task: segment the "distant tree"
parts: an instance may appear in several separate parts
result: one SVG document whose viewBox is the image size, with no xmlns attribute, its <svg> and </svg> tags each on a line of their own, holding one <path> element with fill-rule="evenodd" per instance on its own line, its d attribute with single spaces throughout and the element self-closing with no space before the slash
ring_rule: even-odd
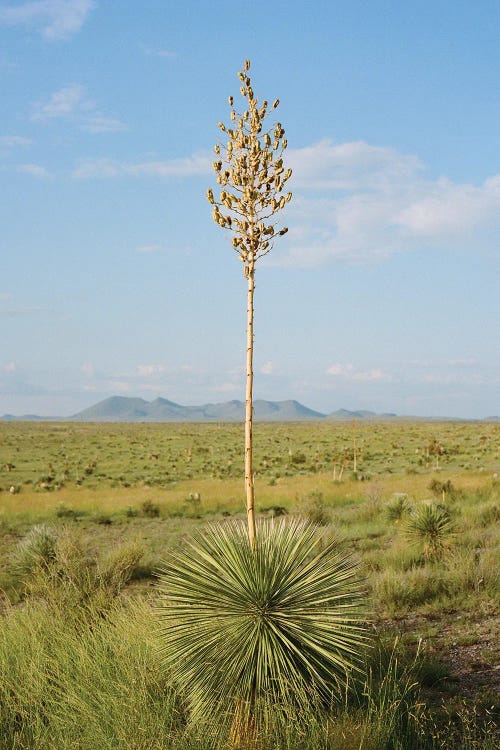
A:
<svg viewBox="0 0 500 750">
<path fill-rule="evenodd" d="M 243 68 L 238 75 L 241 83 L 240 92 L 246 103 L 243 113 L 234 109 L 234 98 L 229 96 L 231 128 L 219 121 L 218 126 L 227 137 L 227 143 L 215 145 L 216 159 L 213 164 L 217 182 L 221 189 L 217 199 L 210 187 L 207 191 L 207 199 L 214 206 L 212 216 L 216 223 L 233 234 L 232 245 L 244 267 L 244 274 L 247 281 L 247 347 L 246 370 L 245 449 L 245 482 L 249 541 L 255 547 L 255 524 L 252 429 L 253 425 L 253 363 L 255 267 L 257 260 L 272 250 L 274 238 L 285 235 L 287 227 L 279 229 L 274 222 L 274 216 L 293 198 L 290 192 L 284 192 L 285 186 L 292 173 L 291 169 L 284 169 L 283 154 L 287 146 L 284 127 L 277 121 L 264 130 L 264 124 L 269 114 L 267 100 L 260 104 L 253 91 L 249 75 L 250 61 L 246 60 Z M 280 102 L 276 98 L 270 111 L 276 110 Z"/>
</svg>

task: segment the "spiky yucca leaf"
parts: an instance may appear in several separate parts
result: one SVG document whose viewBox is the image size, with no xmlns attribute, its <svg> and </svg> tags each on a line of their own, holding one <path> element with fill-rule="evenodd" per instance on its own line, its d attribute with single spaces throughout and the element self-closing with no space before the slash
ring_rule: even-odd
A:
<svg viewBox="0 0 500 750">
<path fill-rule="evenodd" d="M 350 671 L 358 664 L 366 639 L 362 615 L 364 595 L 356 563 L 334 542 L 327 543 L 316 525 L 297 519 L 259 522 L 255 552 L 250 546 L 244 522 L 230 522 L 210 525 L 183 546 L 171 552 L 160 573 L 161 605 L 159 609 L 162 651 L 165 664 L 188 697 L 193 720 L 211 717 L 236 716 L 245 723 L 258 707 L 312 703 L 317 699 L 328 702 L 340 694 Z"/>
<path fill-rule="evenodd" d="M 439 557 L 443 552 L 450 537 L 456 531 L 453 522 L 447 509 L 432 502 L 420 504 L 410 515 L 406 524 L 406 534 L 411 544 L 422 544 L 423 552 L 425 557 Z"/>
</svg>

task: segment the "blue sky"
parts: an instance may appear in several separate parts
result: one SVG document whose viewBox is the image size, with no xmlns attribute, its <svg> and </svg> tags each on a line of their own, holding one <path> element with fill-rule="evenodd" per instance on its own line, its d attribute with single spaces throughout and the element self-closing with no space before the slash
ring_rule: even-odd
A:
<svg viewBox="0 0 500 750">
<path fill-rule="evenodd" d="M 255 397 L 274 399 L 294 398 L 321 411 L 362 408 L 416 415 L 483 417 L 500 413 L 499 278 L 500 214 L 500 6 L 497 0 L 416 0 L 412 3 L 381 0 L 252 3 L 243 7 L 224 1 L 43 0 L 0 2 L 0 341 L 0 412 L 68 415 L 112 394 L 168 398 L 188 405 L 244 397 L 246 283 L 226 233 L 214 224 L 204 192 L 214 181 L 210 167 L 218 120 L 228 120 L 227 95 L 238 93 L 237 70 L 250 57 L 253 88 L 260 99 L 280 97 L 279 118 L 287 132 L 294 198 L 282 216 L 290 231 L 257 268 L 255 366 Z"/>
</svg>

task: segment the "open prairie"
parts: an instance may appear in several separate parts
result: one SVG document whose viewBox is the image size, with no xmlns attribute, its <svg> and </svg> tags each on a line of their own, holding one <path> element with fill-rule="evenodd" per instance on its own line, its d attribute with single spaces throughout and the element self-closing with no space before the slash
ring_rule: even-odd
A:
<svg viewBox="0 0 500 750">
<path fill-rule="evenodd" d="M 234 424 L 128 424 L 0 423 L 0 585 L 3 613 L 0 631 L 0 748 L 198 748 L 217 747 L 187 728 L 182 707 L 158 661 L 153 610 L 157 597 L 153 574 L 170 548 L 192 531 L 211 521 L 244 516 L 242 449 L 243 426 Z M 327 538 L 336 537 L 359 560 L 370 614 L 371 648 L 366 651 L 364 681 L 305 737 L 282 726 L 280 738 L 263 739 L 263 747 L 351 750 L 386 748 L 495 748 L 498 686 L 498 562 L 500 502 L 500 425 L 492 422 L 355 422 L 258 424 L 254 426 L 257 512 L 262 519 L 297 514 L 321 525 Z M 35 525 L 47 543 L 63 545 L 58 578 L 42 581 L 26 556 L 33 543 Z M 434 538 L 423 522 L 428 509 L 441 523 Z M 68 568 L 79 570 L 70 589 L 62 587 L 60 575 Z M 89 595 L 89 580 L 105 599 Z M 59 666 L 45 669 L 49 652 Z M 91 624 L 99 611 L 99 628 Z"/>
</svg>

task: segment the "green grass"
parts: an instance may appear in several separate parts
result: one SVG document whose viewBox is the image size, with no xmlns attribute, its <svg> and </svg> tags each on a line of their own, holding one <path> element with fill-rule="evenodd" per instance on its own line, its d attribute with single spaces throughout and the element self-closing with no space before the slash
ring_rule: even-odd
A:
<svg viewBox="0 0 500 750">
<path fill-rule="evenodd" d="M 45 750 L 148 749 L 208 750 L 219 746 L 213 726 L 188 726 L 185 699 L 160 663 L 154 607 L 157 597 L 153 574 L 170 549 L 210 521 L 244 518 L 241 454 L 242 430 L 239 425 L 72 425 L 6 423 L 0 425 L 0 749 Z M 303 721 L 276 723 L 262 739 L 262 750 L 418 750 L 456 748 L 491 750 L 496 746 L 493 703 L 498 650 L 500 484 L 493 474 L 499 471 L 499 426 L 490 423 L 361 423 L 356 426 L 359 474 L 366 480 L 353 479 L 348 457 L 352 441 L 351 424 L 257 425 L 257 510 L 262 520 L 282 512 L 322 522 L 326 541 L 339 537 L 359 561 L 375 618 L 370 626 L 378 645 L 364 654 L 364 675 L 347 689 L 342 702 L 326 713 L 306 715 L 309 731 L 300 730 Z M 423 547 L 409 545 L 405 528 L 410 511 L 425 501 L 442 502 L 442 488 L 454 530 L 439 556 L 425 556 Z M 49 565 L 33 564 L 33 526 L 48 526 L 48 544 L 40 548 Z M 437 473 L 432 455 L 427 466 L 426 447 L 435 438 L 445 447 Z M 341 483 L 333 477 L 340 455 L 348 462 Z M 402 509 L 397 493 L 407 496 Z M 11 495 L 10 485 L 21 489 Z"/>
<path fill-rule="evenodd" d="M 242 456 L 243 424 L 147 424 L 7 423 L 0 423 L 0 488 L 8 492 L 11 486 L 48 493 L 65 487 L 114 488 L 145 487 L 172 488 L 176 482 L 187 480 L 239 478 L 243 476 Z M 357 422 L 354 431 L 351 423 L 332 423 L 257 424 L 254 429 L 255 451 L 255 474 L 269 482 L 296 476 L 328 473 L 337 476 L 344 465 L 344 480 L 351 476 L 353 467 L 353 437 L 355 432 L 357 451 L 357 477 L 367 479 L 395 474 L 406 474 L 410 483 L 414 476 L 432 474 L 436 465 L 435 457 L 427 451 L 436 439 L 445 451 L 439 458 L 440 482 L 448 478 L 442 472 L 492 472 L 500 470 L 498 447 L 500 427 L 493 423 L 455 423 Z"/>
</svg>

